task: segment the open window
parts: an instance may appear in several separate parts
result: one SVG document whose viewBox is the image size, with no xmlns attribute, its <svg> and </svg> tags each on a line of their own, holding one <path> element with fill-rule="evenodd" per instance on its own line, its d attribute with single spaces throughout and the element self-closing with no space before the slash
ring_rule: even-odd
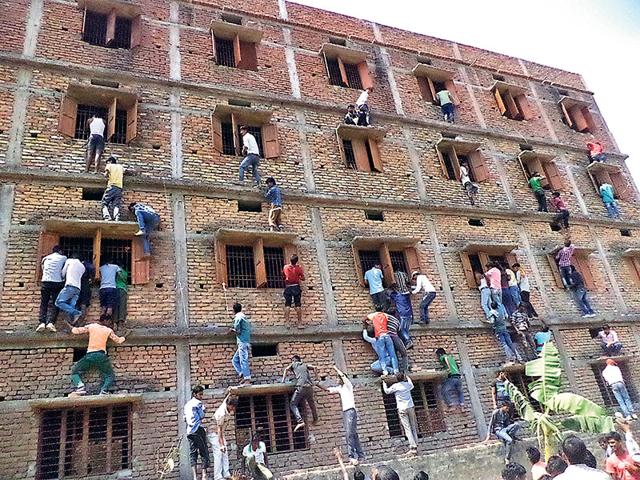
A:
<svg viewBox="0 0 640 480">
<path fill-rule="evenodd" d="M 367 172 L 383 172 L 383 164 L 380 153 L 379 144 L 384 137 L 385 133 L 383 129 L 374 127 L 364 127 L 342 124 L 336 130 L 337 141 L 343 160 L 347 167 L 355 170 Z"/>
<path fill-rule="evenodd" d="M 585 133 L 595 133 L 597 130 L 592 116 L 589 110 L 589 103 L 566 96 L 563 96 L 558 103 L 561 110 L 564 123 L 569 127 L 578 132 Z"/>
<path fill-rule="evenodd" d="M 39 237 L 36 280 L 40 281 L 42 274 L 41 259 L 50 253 L 55 245 L 63 245 L 65 254 L 78 253 L 81 258 L 92 261 L 96 269 L 96 278 L 99 278 L 99 268 L 104 258 L 108 256 L 130 272 L 130 280 L 133 285 L 145 284 L 149 282 L 150 256 L 144 256 L 143 238 L 134 235 L 139 229 L 137 222 L 120 222 L 73 220 L 52 218 L 45 221 Z"/>
<path fill-rule="evenodd" d="M 572 264 L 582 276 L 584 280 L 585 287 L 590 290 L 596 289 L 591 268 L 590 256 L 593 252 L 593 249 L 575 247 L 573 256 L 572 257 Z M 557 287 L 564 288 L 564 285 L 556 257 L 557 252 L 563 247 L 557 245 L 551 252 L 546 255 Z"/>
<path fill-rule="evenodd" d="M 290 233 L 220 229 L 215 233 L 215 248 L 217 279 L 220 284 L 224 284 L 230 288 L 284 288 L 284 281 L 282 270 L 287 261 L 297 250 L 293 242 L 296 236 Z"/>
<path fill-rule="evenodd" d="M 365 89 L 373 87 L 373 82 L 367 62 L 367 54 L 366 52 L 331 43 L 325 43 L 321 48 L 320 53 L 323 58 L 330 84 L 343 87 L 355 89 Z"/>
<path fill-rule="evenodd" d="M 624 251 L 623 256 L 624 260 L 628 267 L 633 284 L 636 287 L 640 287 L 640 248 L 629 248 Z"/>
<path fill-rule="evenodd" d="M 217 21 L 215 20 L 211 22 L 210 29 L 213 57 L 216 64 L 234 68 L 238 68 L 248 70 L 258 70 L 257 53 L 257 45 L 261 42 L 263 31 L 227 21 Z"/>
<path fill-rule="evenodd" d="M 491 261 L 495 261 L 506 264 L 510 266 L 517 262 L 517 257 L 513 252 L 517 247 L 517 245 L 509 244 L 494 244 L 488 243 L 484 244 L 476 243 L 470 243 L 465 245 L 460 253 L 461 261 L 466 282 L 469 288 L 476 289 L 479 285 L 476 279 L 475 273 L 486 273 L 486 265 Z"/>
<path fill-rule="evenodd" d="M 543 188 L 555 191 L 562 190 L 563 186 L 562 177 L 552 155 L 541 154 L 533 151 L 525 150 L 518 155 L 518 159 L 526 179 L 530 179 L 535 171 L 543 176 L 542 183 Z"/>
<path fill-rule="evenodd" d="M 87 86 L 76 84 L 70 84 L 62 100 L 59 117 L 58 131 L 68 137 L 85 140 L 89 138 L 90 132 L 88 122 L 91 117 L 95 115 L 102 117 L 105 123 L 105 140 L 121 144 L 129 143 L 137 137 L 137 121 L 138 99 L 134 93 L 125 89 L 96 86 Z"/>
<path fill-rule="evenodd" d="M 82 40 L 92 45 L 112 48 L 129 49 L 139 46 L 141 38 L 141 11 L 139 6 L 130 3 L 113 0 L 102 1 L 96 0 L 79 0 L 78 5 L 83 11 L 82 32 L 81 36 Z"/>
<path fill-rule="evenodd" d="M 438 156 L 444 177 L 450 180 L 460 181 L 460 164 L 467 163 L 469 167 L 469 175 L 472 181 L 477 182 L 483 182 L 490 179 L 490 172 L 485 158 L 481 153 L 479 143 L 456 140 L 448 138 L 441 138 L 436 144 L 435 148 Z"/>
<path fill-rule="evenodd" d="M 495 98 L 498 109 L 501 115 L 513 120 L 528 120 L 534 117 L 526 95 L 527 89 L 519 86 L 507 83 L 503 81 L 496 81 L 492 87 L 491 90 Z"/>
<path fill-rule="evenodd" d="M 400 237 L 355 237 L 352 242 L 352 247 L 354 258 L 356 273 L 359 283 L 364 287 L 364 274 L 376 264 L 380 264 L 382 268 L 384 285 L 388 287 L 395 282 L 394 271 L 402 271 L 408 275 L 413 271 L 420 269 L 420 260 L 415 246 L 419 239 Z"/>
<path fill-rule="evenodd" d="M 616 165 L 602 162 L 593 162 L 587 166 L 587 171 L 597 192 L 602 184 L 607 183 L 613 187 L 615 198 L 625 201 L 635 201 L 635 194 L 633 188 L 629 183 L 625 174 L 622 168 Z"/>
<path fill-rule="evenodd" d="M 269 159 L 280 157 L 280 149 L 277 124 L 271 122 L 272 111 L 232 105 L 218 104 L 210 115 L 212 138 L 214 150 L 222 155 L 241 155 L 242 149 L 242 139 L 239 129 L 240 125 L 245 125 L 249 128 L 249 132 L 256 138 L 261 157 Z"/>
<path fill-rule="evenodd" d="M 455 74 L 451 71 L 436 68 L 424 63 L 419 63 L 411 70 L 416 77 L 422 98 L 426 101 L 435 105 L 439 105 L 437 97 L 437 92 L 446 89 L 451 95 L 454 104 L 458 106 L 460 102 L 453 79 Z"/>
</svg>

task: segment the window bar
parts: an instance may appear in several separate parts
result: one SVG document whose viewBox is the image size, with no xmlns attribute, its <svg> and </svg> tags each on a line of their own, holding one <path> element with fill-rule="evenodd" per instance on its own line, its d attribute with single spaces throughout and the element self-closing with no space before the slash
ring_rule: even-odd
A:
<svg viewBox="0 0 640 480">
<path fill-rule="evenodd" d="M 353 145 L 351 140 L 342 139 L 345 158 L 345 160 L 348 168 L 351 168 L 357 171 L 357 167 L 355 158 L 355 154 L 353 150 Z"/>
<path fill-rule="evenodd" d="M 259 126 L 247 126 L 248 128 L 248 132 L 254 136 L 259 150 L 259 156 L 263 158 L 264 158 L 263 148 L 262 135 L 262 128 Z M 240 141 L 239 145 L 242 145 L 242 141 L 240 137 Z"/>
<path fill-rule="evenodd" d="M 408 269 L 406 263 L 405 255 L 403 251 L 389 251 L 391 259 L 392 267 L 394 272 L 401 271 L 408 275 L 409 275 Z"/>
<path fill-rule="evenodd" d="M 285 264 L 283 248 L 278 247 L 264 247 L 264 255 L 267 278 L 267 288 L 284 288 L 284 279 L 282 273 Z"/>
<path fill-rule="evenodd" d="M 216 60 L 218 65 L 226 66 L 231 67 L 236 67 L 234 48 L 233 44 L 233 40 L 224 39 L 216 37 L 215 38 Z"/>
<path fill-rule="evenodd" d="M 131 20 L 127 18 L 121 17 L 116 17 L 115 33 L 115 37 L 112 46 L 114 48 L 122 48 L 127 49 L 131 48 Z"/>
<path fill-rule="evenodd" d="M 266 403 L 267 410 L 267 414 L 269 429 L 269 436 L 272 446 L 277 445 L 276 439 L 276 435 L 275 420 L 273 410 L 273 397 L 269 396 Z"/>
<path fill-rule="evenodd" d="M 287 395 L 284 396 L 285 404 L 286 419 L 287 427 L 287 431 L 289 442 L 289 447 L 291 450 L 295 450 L 295 444 L 294 440 L 293 429 L 292 414 L 290 408 L 290 397 Z M 303 427 L 303 431 L 306 431 L 306 427 L 307 426 Z M 306 439 L 306 433 L 305 436 Z"/>
<path fill-rule="evenodd" d="M 65 451 L 67 431 L 67 412 L 63 411 L 61 415 L 61 423 L 59 439 L 59 446 L 58 469 L 58 478 L 64 478 L 65 470 Z"/>
<path fill-rule="evenodd" d="M 102 117 L 106 125 L 108 118 L 107 108 L 89 105 L 78 105 L 77 110 L 75 132 L 74 138 L 86 140 L 90 135 L 90 131 L 87 125 L 87 121 L 94 115 Z M 126 121 L 125 123 L 125 130 L 126 128 Z"/>
<path fill-rule="evenodd" d="M 348 87 L 355 89 L 361 89 L 363 88 L 357 64 L 352 64 L 344 63 L 344 66 L 348 82 Z"/>
<path fill-rule="evenodd" d="M 113 431 L 112 426 L 113 420 L 113 410 L 110 406 L 107 411 L 107 420 L 106 443 L 106 472 L 111 474 L 112 470 L 112 453 Z"/>
<path fill-rule="evenodd" d="M 338 62 L 336 58 L 326 58 L 327 65 L 328 69 L 330 84 L 337 86 L 346 86 L 343 84 L 342 77 L 340 71 Z"/>
<path fill-rule="evenodd" d="M 80 475 L 87 476 L 88 470 L 89 436 L 89 408 L 85 408 L 83 412 L 81 448 L 81 457 L 82 459 L 80 471 Z"/>
<path fill-rule="evenodd" d="M 115 133 L 111 140 L 112 143 L 123 144 L 127 143 L 127 110 L 116 110 L 115 127 Z"/>
<path fill-rule="evenodd" d="M 379 264 L 381 262 L 380 257 L 379 251 L 375 250 L 359 250 L 359 257 L 361 265 L 362 271 L 363 273 L 367 271 L 372 268 L 375 264 Z"/>
</svg>

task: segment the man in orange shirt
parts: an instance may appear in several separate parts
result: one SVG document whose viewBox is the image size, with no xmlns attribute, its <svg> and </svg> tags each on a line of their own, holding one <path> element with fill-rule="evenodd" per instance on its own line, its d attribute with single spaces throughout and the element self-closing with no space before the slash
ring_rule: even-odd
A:
<svg viewBox="0 0 640 480">
<path fill-rule="evenodd" d="M 301 291 L 300 282 L 305 280 L 304 270 L 298 263 L 298 256 L 294 254 L 290 259 L 290 264 L 284 266 L 283 272 L 285 288 L 283 294 L 285 301 L 285 322 L 289 323 L 290 313 L 290 309 L 293 303 L 296 310 L 298 327 L 302 326 Z"/>
<path fill-rule="evenodd" d="M 592 139 L 587 143 L 587 147 L 589 152 L 589 156 L 592 161 L 601 162 L 606 162 L 606 155 L 604 152 L 604 147 L 600 142 L 595 140 L 592 135 Z"/>
<path fill-rule="evenodd" d="M 388 324 L 389 320 L 389 316 L 383 311 L 384 307 L 381 305 L 375 305 L 376 312 L 368 315 L 364 321 L 365 329 L 368 324 L 373 326 L 375 334 L 380 350 L 379 358 L 383 377 L 392 373 L 397 374 L 400 372 L 398 358 L 391 335 Z M 386 361 L 387 357 L 391 362 L 390 367 Z"/>
<path fill-rule="evenodd" d="M 81 375 L 92 369 L 97 369 L 101 374 L 103 383 L 100 392 L 101 395 L 108 393 L 108 389 L 113 382 L 115 377 L 111 363 L 106 352 L 107 341 L 110 339 L 115 343 L 120 344 L 124 342 L 126 338 L 117 336 L 112 329 L 99 322 L 95 322 L 83 327 L 73 327 L 71 331 L 75 335 L 85 334 L 89 334 L 87 354 L 74 365 L 72 369 L 71 380 L 76 389 L 70 396 L 77 396 L 86 394 L 85 386 L 81 379 Z"/>
</svg>

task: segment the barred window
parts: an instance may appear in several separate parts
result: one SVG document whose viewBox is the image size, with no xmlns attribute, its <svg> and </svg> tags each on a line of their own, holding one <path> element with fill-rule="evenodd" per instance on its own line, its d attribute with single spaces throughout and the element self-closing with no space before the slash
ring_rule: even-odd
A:
<svg viewBox="0 0 640 480">
<path fill-rule="evenodd" d="M 108 119 L 108 109 L 104 107 L 89 105 L 85 105 L 79 104 L 77 108 L 75 132 L 74 138 L 78 139 L 87 140 L 91 134 L 88 125 L 88 120 L 94 116 L 101 117 L 104 121 L 106 126 Z M 115 132 L 110 141 L 117 144 L 125 144 L 127 141 L 127 110 L 116 110 L 115 127 Z M 105 135 L 107 129 L 105 127 Z"/>
<path fill-rule="evenodd" d="M 217 64 L 229 67 L 236 67 L 234 48 L 233 40 L 215 37 L 215 48 L 216 60 Z"/>
<path fill-rule="evenodd" d="M 326 59 L 329 76 L 329 80 L 331 85 L 342 86 L 347 86 L 343 82 L 337 58 L 328 58 Z"/>
<path fill-rule="evenodd" d="M 227 272 L 227 281 L 229 287 L 252 288 L 256 288 L 256 280 L 254 260 L 253 247 L 249 246 L 244 246 L 226 245 Z"/>
<path fill-rule="evenodd" d="M 228 122 L 221 122 L 221 132 L 223 147 L 223 155 L 236 155 L 234 140 L 234 134 L 233 127 L 232 123 Z"/>
<path fill-rule="evenodd" d="M 381 264 L 380 255 L 379 250 L 358 250 L 361 268 L 363 273 L 369 270 L 377 264 Z"/>
<path fill-rule="evenodd" d="M 102 255 L 101 263 L 108 258 L 113 262 L 123 268 L 128 272 L 127 283 L 131 284 L 132 271 L 131 267 L 132 265 L 131 240 L 111 239 L 102 239 L 101 244 L 101 257 Z"/>
<path fill-rule="evenodd" d="M 84 41 L 92 45 L 101 46 L 105 46 L 106 42 L 107 16 L 108 15 L 90 11 L 86 11 L 84 27 L 83 41 Z"/>
<path fill-rule="evenodd" d="M 60 237 L 59 243 L 65 256 L 69 257 L 74 254 L 77 254 L 81 261 L 92 261 L 93 257 L 93 238 L 64 237 Z"/>
<path fill-rule="evenodd" d="M 130 468 L 132 441 L 129 404 L 104 407 L 88 407 L 71 409 L 47 410 L 42 413 L 40 420 L 36 480 L 72 478 L 85 478 L 91 476 L 108 474 Z"/>
<path fill-rule="evenodd" d="M 597 384 L 605 406 L 612 407 L 616 407 L 618 404 L 613 392 L 602 376 L 603 366 L 599 364 L 593 364 L 591 367 Z M 618 367 L 619 367 L 624 378 L 628 380 L 625 384 L 627 388 L 631 401 L 634 403 L 638 401 L 638 396 L 636 388 L 630 380 L 632 377 L 626 361 L 616 360 Z"/>
<path fill-rule="evenodd" d="M 344 63 L 344 67 L 348 81 L 348 86 L 353 89 L 358 89 L 362 90 L 363 86 L 357 64 Z"/>
<path fill-rule="evenodd" d="M 438 383 L 434 382 L 414 382 L 414 387 L 411 392 L 414 403 L 418 426 L 418 431 L 419 437 L 432 434 L 446 430 L 444 418 L 439 405 L 437 395 Z M 385 413 L 389 430 L 390 437 L 404 436 L 398 414 L 395 395 L 387 395 L 383 393 L 383 398 Z"/>
<path fill-rule="evenodd" d="M 131 42 L 132 24 L 131 19 L 121 17 L 117 17 L 115 25 L 115 36 L 114 40 L 110 46 L 113 48 L 122 48 L 127 49 L 131 48 Z"/>
<path fill-rule="evenodd" d="M 393 271 L 396 272 L 400 271 L 406 273 L 408 276 L 410 272 L 408 270 L 405 255 L 403 251 L 391 251 L 390 249 L 389 254 L 390 254 Z"/>
<path fill-rule="evenodd" d="M 268 454 L 273 454 L 308 449 L 306 426 L 294 433 L 295 420 L 289 410 L 289 394 L 275 394 L 262 396 L 240 396 L 235 417 L 236 441 L 238 448 L 238 460 L 242 461 L 242 450 L 250 441 L 252 432 L 260 432 L 261 440 L 265 443 Z"/>
<path fill-rule="evenodd" d="M 353 145 L 351 141 L 352 140 L 342 139 L 344 152 L 345 156 L 345 160 L 348 168 L 357 169 L 355 154 L 353 149 Z"/>
<path fill-rule="evenodd" d="M 530 402 L 534 408 L 538 408 L 540 405 L 536 400 L 531 397 L 529 390 L 529 386 L 535 379 L 524 374 L 524 372 L 509 372 L 508 377 L 509 381 L 515 385 L 520 391 Z"/>
<path fill-rule="evenodd" d="M 115 128 L 115 132 L 112 138 L 110 139 L 111 143 L 120 144 L 127 144 L 127 110 L 116 110 Z"/>
<path fill-rule="evenodd" d="M 267 288 L 284 288 L 284 280 L 282 271 L 285 263 L 283 247 L 264 247 L 264 255 L 267 279 Z"/>
</svg>

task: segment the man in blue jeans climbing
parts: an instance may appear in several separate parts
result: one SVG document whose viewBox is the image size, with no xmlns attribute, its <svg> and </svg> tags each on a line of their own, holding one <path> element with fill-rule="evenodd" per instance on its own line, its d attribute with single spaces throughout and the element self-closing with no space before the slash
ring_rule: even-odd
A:
<svg viewBox="0 0 640 480">
<path fill-rule="evenodd" d="M 230 331 L 236 335 L 237 345 L 237 350 L 233 357 L 232 362 L 234 368 L 237 372 L 238 376 L 242 378 L 241 385 L 251 384 L 251 375 L 249 365 L 249 352 L 251 348 L 250 342 L 251 328 L 250 322 L 242 311 L 242 305 L 234 302 L 233 309 L 235 315 L 233 326 Z"/>
<path fill-rule="evenodd" d="M 507 359 L 507 363 L 511 363 L 515 362 L 522 363 L 522 358 L 513 343 L 507 327 L 507 319 L 505 313 L 499 309 L 498 304 L 492 301 L 489 317 L 487 320 L 480 318 L 482 322 L 491 324 L 496 338 L 503 348 Z"/>
<path fill-rule="evenodd" d="M 260 161 L 260 154 L 257 142 L 254 136 L 249 132 L 249 128 L 245 125 L 240 126 L 240 131 L 243 143 L 242 152 L 245 156 L 239 167 L 239 184 L 243 186 L 245 173 L 251 166 L 254 180 L 254 184 L 256 187 L 260 187 L 261 178 L 258 170 Z"/>
<path fill-rule="evenodd" d="M 415 280 L 416 284 L 411 294 L 417 294 L 424 290 L 424 294 L 420 306 L 420 322 L 426 326 L 430 321 L 428 308 L 436 296 L 436 290 L 425 274 L 423 274 L 419 271 L 414 271 L 412 274 L 412 280 Z"/>
<path fill-rule="evenodd" d="M 409 330 L 413 322 L 413 310 L 411 300 L 410 290 L 408 286 L 408 276 L 402 271 L 394 272 L 394 277 L 396 281 L 391 287 L 392 290 L 390 294 L 391 299 L 394 303 L 397 315 L 400 321 L 400 327 L 398 335 L 405 345 L 407 349 L 413 348 L 413 343 L 409 334 Z"/>
<path fill-rule="evenodd" d="M 447 409 L 457 410 L 462 413 L 464 406 L 464 394 L 462 384 L 460 369 L 455 359 L 454 355 L 448 354 L 444 348 L 438 348 L 435 352 L 437 358 L 440 363 L 447 371 L 447 378 L 442 385 L 442 395 L 447 406 Z"/>
<path fill-rule="evenodd" d="M 160 217 L 151 206 L 138 202 L 133 202 L 128 205 L 128 210 L 135 215 L 139 226 L 139 231 L 134 235 L 143 237 L 144 245 L 144 252 L 145 256 L 149 256 L 151 252 L 149 237 L 152 231 L 156 229 L 160 222 Z"/>
<path fill-rule="evenodd" d="M 79 259 L 78 253 L 73 253 L 66 261 L 62 270 L 62 275 L 65 279 L 65 285 L 58 295 L 55 301 L 55 306 L 69 315 L 71 320 L 71 324 L 75 324 L 82 314 L 81 310 L 77 309 L 76 306 L 80 294 L 81 286 L 81 278 L 85 271 L 85 267 Z M 56 330 L 52 323 L 48 329 L 55 332 Z"/>
</svg>

